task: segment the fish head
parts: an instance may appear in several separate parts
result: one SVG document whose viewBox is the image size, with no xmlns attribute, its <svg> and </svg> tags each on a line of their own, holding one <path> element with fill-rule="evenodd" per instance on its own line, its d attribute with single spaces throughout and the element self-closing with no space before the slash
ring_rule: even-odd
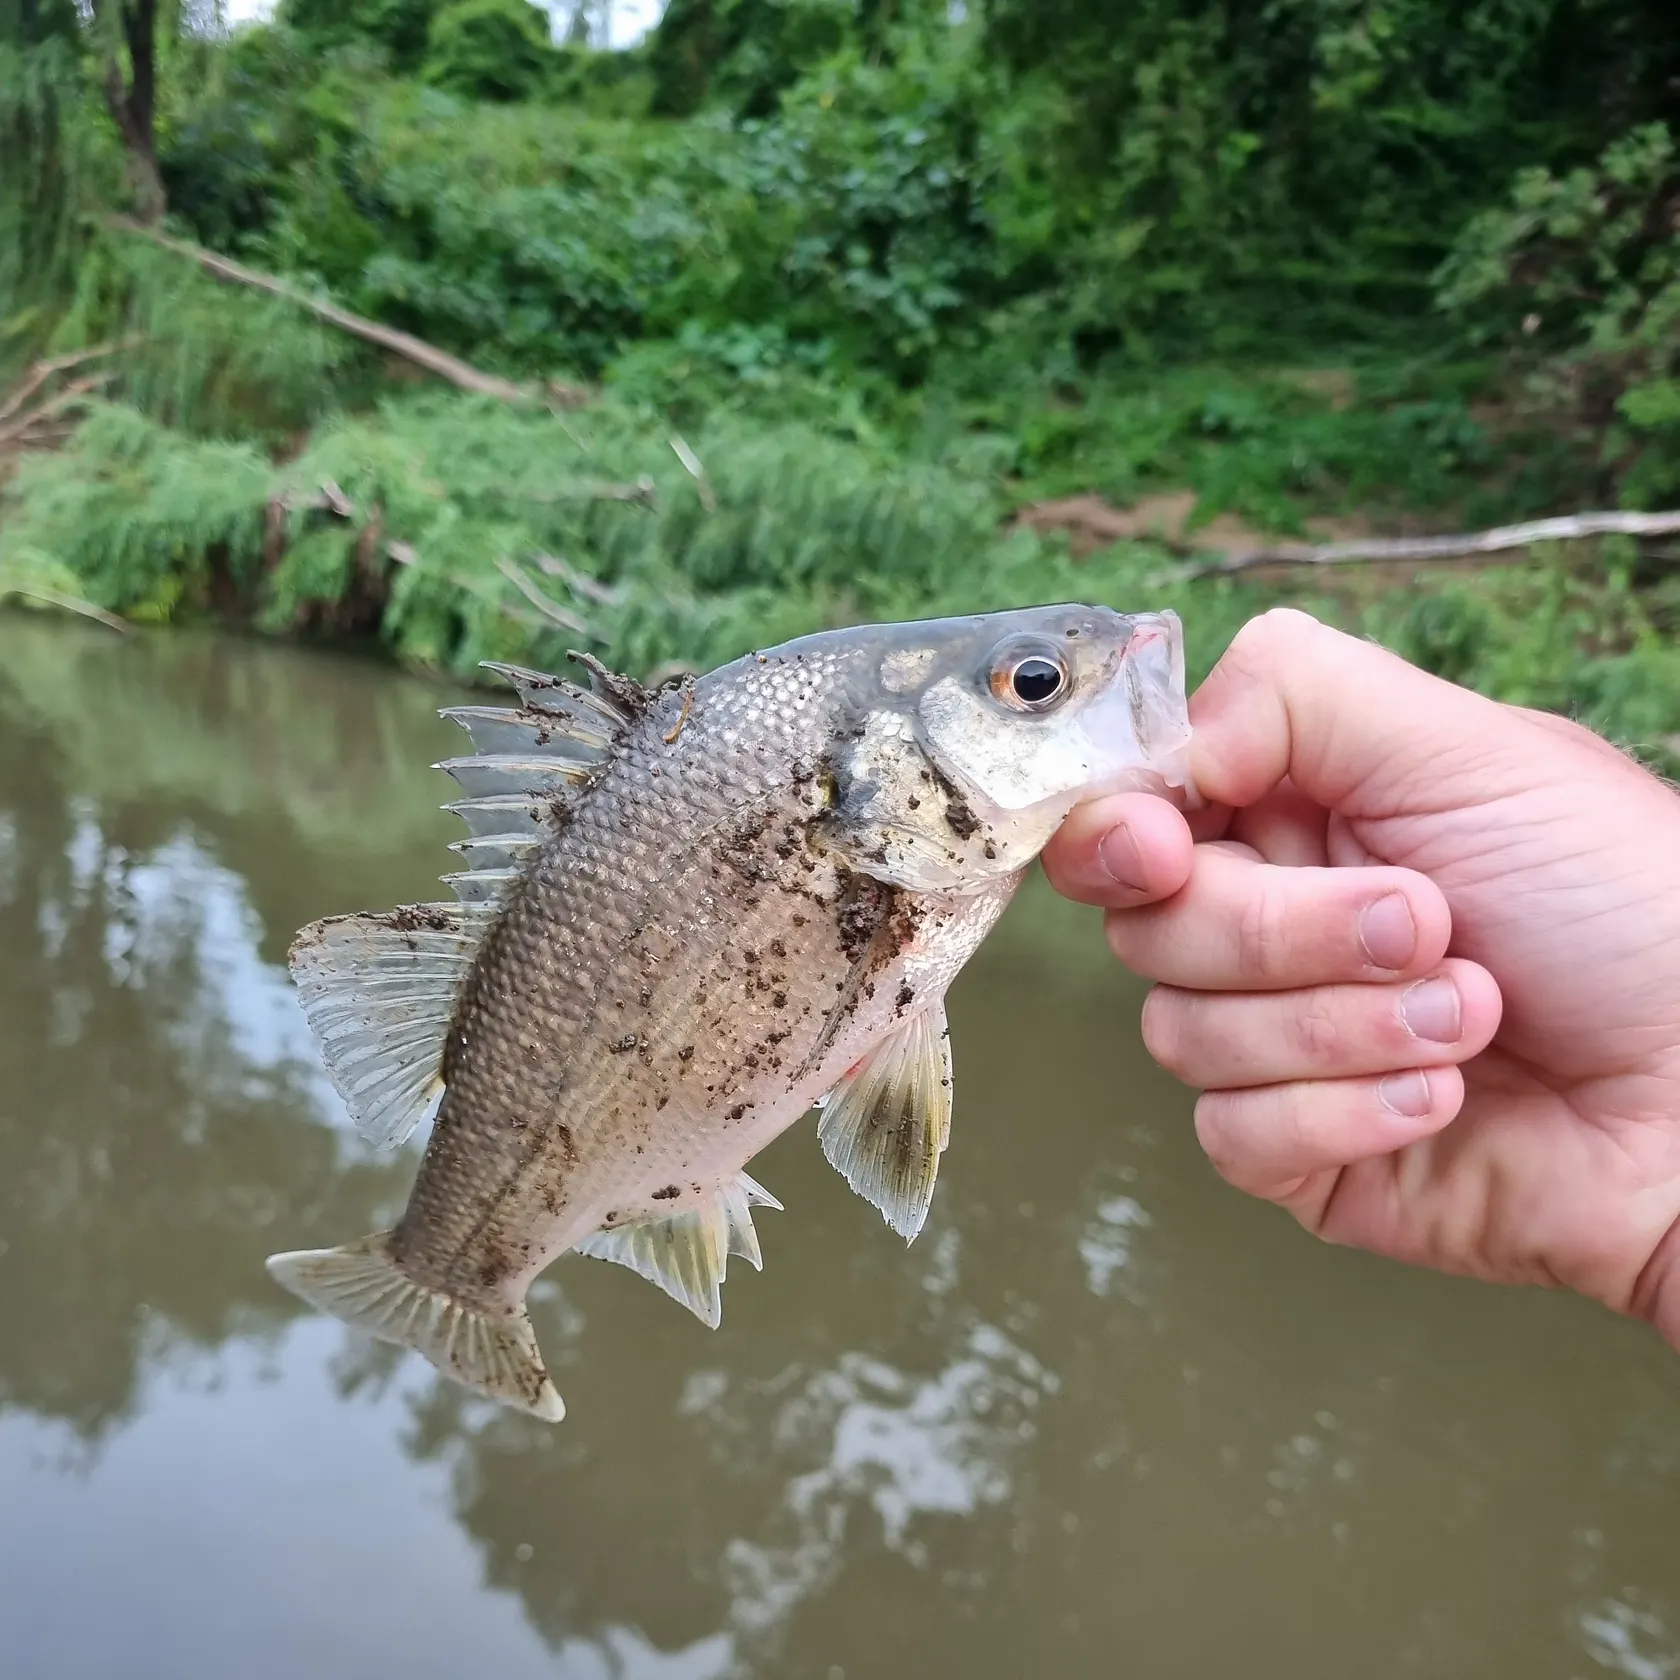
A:
<svg viewBox="0 0 1680 1680">
<path fill-rule="evenodd" d="M 1059 605 L 898 626 L 879 654 L 867 716 L 850 743 L 835 827 L 852 835 L 848 850 L 860 869 L 913 890 L 973 891 L 1030 863 L 1073 807 L 1084 800 L 1123 789 L 1187 790 L 1189 731 L 1181 624 L 1172 611 L 1125 614 L 1100 606 Z"/>
</svg>

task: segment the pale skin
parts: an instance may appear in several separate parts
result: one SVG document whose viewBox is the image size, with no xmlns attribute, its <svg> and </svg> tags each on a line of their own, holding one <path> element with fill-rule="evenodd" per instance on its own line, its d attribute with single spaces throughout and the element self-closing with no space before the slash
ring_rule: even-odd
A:
<svg viewBox="0 0 1680 1680">
<path fill-rule="evenodd" d="M 1043 856 L 1048 877 L 1066 896 L 1105 907 L 1109 944 L 1124 965 L 1154 982 L 1141 1023 L 1147 1049 L 1167 1070 L 1197 1089 L 1196 1133 L 1218 1171 L 1237 1188 L 1276 1202 L 1323 1239 L 1490 1281 L 1567 1287 L 1649 1323 L 1680 1350 L 1680 794 L 1593 733 L 1554 716 L 1498 704 L 1426 674 L 1374 646 L 1282 609 L 1248 623 L 1191 702 L 1193 781 L 1210 806 L 1185 817 L 1164 799 L 1126 793 L 1076 809 Z"/>
</svg>

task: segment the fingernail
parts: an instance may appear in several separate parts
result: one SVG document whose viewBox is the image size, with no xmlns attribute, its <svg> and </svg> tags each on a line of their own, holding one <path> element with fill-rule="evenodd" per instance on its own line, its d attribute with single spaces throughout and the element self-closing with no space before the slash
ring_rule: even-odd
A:
<svg viewBox="0 0 1680 1680">
<path fill-rule="evenodd" d="M 1414 1037 L 1441 1043 L 1455 1043 L 1461 1033 L 1461 1006 L 1456 986 L 1449 978 L 1437 977 L 1417 982 L 1402 995 L 1400 1009 L 1403 1024 Z"/>
<path fill-rule="evenodd" d="M 1098 857 L 1105 871 L 1116 884 L 1131 892 L 1142 892 L 1147 885 L 1140 852 L 1128 825 L 1121 823 L 1107 832 L 1098 844 Z"/>
<path fill-rule="evenodd" d="M 1410 1118 L 1422 1118 L 1429 1113 L 1432 1105 L 1429 1081 L 1424 1073 L 1415 1070 L 1390 1075 L 1379 1081 L 1377 1095 L 1384 1106 L 1397 1115 Z"/>
<path fill-rule="evenodd" d="M 1366 957 L 1374 967 L 1391 970 L 1401 970 L 1410 962 L 1416 949 L 1417 935 L 1409 905 L 1403 893 L 1394 892 L 1381 897 L 1365 907 L 1359 918 L 1359 938 Z"/>
</svg>

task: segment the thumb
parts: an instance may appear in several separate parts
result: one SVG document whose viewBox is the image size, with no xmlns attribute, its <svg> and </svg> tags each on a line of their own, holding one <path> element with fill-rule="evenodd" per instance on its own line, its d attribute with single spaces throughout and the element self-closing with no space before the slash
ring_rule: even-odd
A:
<svg viewBox="0 0 1680 1680">
<path fill-rule="evenodd" d="M 1392 814 L 1422 803 L 1472 805 L 1507 791 L 1501 777 L 1521 777 L 1521 757 L 1489 752 L 1498 738 L 1533 727 L 1508 708 L 1422 671 L 1374 644 L 1337 632 L 1298 610 L 1278 608 L 1247 622 L 1191 701 L 1193 778 L 1199 793 L 1214 803 L 1239 807 L 1254 803 L 1287 777 L 1306 798 L 1350 817 Z"/>
</svg>

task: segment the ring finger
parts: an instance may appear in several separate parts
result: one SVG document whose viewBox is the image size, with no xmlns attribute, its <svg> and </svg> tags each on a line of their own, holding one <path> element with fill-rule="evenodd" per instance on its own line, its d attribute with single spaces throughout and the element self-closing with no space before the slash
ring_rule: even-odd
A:
<svg viewBox="0 0 1680 1680">
<path fill-rule="evenodd" d="M 1160 985 L 1149 994 L 1143 1013 L 1142 1036 L 1153 1059 L 1184 1082 L 1205 1090 L 1235 1089 L 1299 1080 L 1347 1078 L 1464 1061 L 1488 1046 L 1500 1021 L 1501 999 L 1497 983 L 1485 969 L 1464 959 L 1447 959 L 1433 974 L 1409 983 L 1331 985 L 1280 993 L 1204 993 Z"/>
</svg>

